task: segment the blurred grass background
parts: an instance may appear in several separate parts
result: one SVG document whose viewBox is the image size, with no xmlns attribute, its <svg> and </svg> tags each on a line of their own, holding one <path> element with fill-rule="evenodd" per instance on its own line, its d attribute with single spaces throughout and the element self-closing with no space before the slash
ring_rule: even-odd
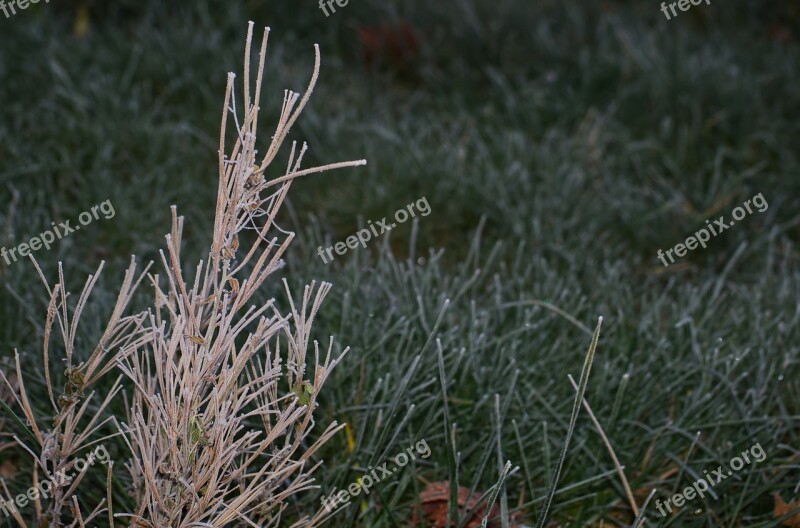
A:
<svg viewBox="0 0 800 528">
<path fill-rule="evenodd" d="M 327 19 L 314 2 L 265 1 L 172 3 L 125 0 L 110 3 L 63 0 L 37 4 L 0 23 L 0 246 L 11 247 L 110 198 L 116 217 L 97 221 L 35 256 L 51 278 L 61 260 L 75 292 L 102 259 L 108 265 L 83 322 L 86 347 L 99 334 L 130 254 L 149 261 L 163 245 L 172 203 L 187 217 L 184 257 L 189 264 L 205 256 L 216 193 L 216 149 L 226 71 L 240 72 L 247 20 L 271 27 L 262 134 L 267 139 L 285 89 L 304 90 L 313 64 L 313 42 L 322 46 L 321 82 L 290 138 L 310 143 L 306 165 L 367 157 L 368 167 L 306 178 L 295 184 L 281 222 L 300 235 L 290 250 L 285 275 L 296 290 L 312 279 L 331 281 L 335 286 L 316 325 L 317 338 L 353 348 L 322 393 L 320 420 L 347 421 L 351 428 L 330 443 L 318 478 L 324 494 L 350 484 L 381 453 L 394 454 L 425 437 L 434 452 L 350 505 L 330 526 L 406 526 L 424 483 L 448 479 L 442 397 L 434 344 L 423 347 L 446 300 L 450 303 L 436 332 L 445 360 L 449 411 L 460 455 L 459 484 L 483 492 L 498 479 L 497 451 L 522 469 L 507 482 L 508 506 L 532 526 L 564 435 L 574 392 L 565 376 L 578 374 L 589 335 L 535 301 L 551 302 L 591 328 L 599 314 L 606 320 L 587 397 L 629 476 L 640 505 L 653 487 L 663 499 L 759 441 L 769 457 L 716 488 L 719 499 L 696 500 L 665 521 L 652 508 L 646 526 L 779 526 L 771 496 L 797 497 L 800 412 L 798 378 L 798 196 L 800 10 L 795 3 L 742 1 L 703 3 L 667 22 L 656 2 L 567 3 L 551 0 L 351 1 Z M 581 415 L 560 485 L 577 485 L 557 496 L 550 526 L 629 526 L 633 520 L 611 461 L 586 415 Z M 46 295 L 29 262 L 0 263 L 0 362 L 19 350 L 29 371 L 28 388 L 44 396 L 33 404 L 46 412 L 40 354 Z M 424 195 L 433 213 L 324 266 L 315 249 L 343 240 L 368 219 L 379 220 Z M 755 213 L 667 269 L 654 256 L 759 192 L 770 205 L 764 214 Z M 29 460 L 12 449 L 0 452 L 0 465 L 12 490 L 30 486 Z M 410 32 L 415 43 L 380 50 L 368 36 Z M 319 493 L 309 492 L 289 515 L 318 508 Z M 87 508 L 105 493 L 97 475 L 97 491 L 84 490 Z M 126 484 L 121 445 L 115 451 L 119 479 Z M 262 293 L 286 301 L 277 280 Z M 119 493 L 117 511 L 130 507 Z"/>
</svg>

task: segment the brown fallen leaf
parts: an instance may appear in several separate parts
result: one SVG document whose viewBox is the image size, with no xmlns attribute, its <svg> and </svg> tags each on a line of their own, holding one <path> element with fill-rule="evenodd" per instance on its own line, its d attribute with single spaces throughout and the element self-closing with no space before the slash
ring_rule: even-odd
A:
<svg viewBox="0 0 800 528">
<path fill-rule="evenodd" d="M 361 26 L 356 29 L 358 39 L 362 45 L 365 62 L 369 65 L 389 66 L 399 69 L 407 69 L 417 59 L 420 49 L 418 34 L 408 22 L 401 22 L 394 26 L 385 23 L 378 26 Z"/>
<path fill-rule="evenodd" d="M 0 478 L 9 479 L 13 478 L 17 473 L 17 468 L 15 464 L 13 464 L 11 460 L 5 460 L 0 466 Z"/>
<path fill-rule="evenodd" d="M 800 499 L 796 499 L 789 502 L 784 502 L 780 494 L 776 493 L 774 495 L 775 502 L 774 511 L 774 517 L 779 518 L 791 512 L 795 512 L 793 515 L 785 519 L 781 523 L 781 525 L 791 528 L 800 528 Z"/>
<path fill-rule="evenodd" d="M 420 506 L 413 511 L 412 518 L 412 525 L 416 526 L 423 522 L 431 528 L 447 528 L 446 523 L 448 508 L 448 502 L 450 494 L 450 484 L 447 480 L 429 483 L 419 496 Z M 475 492 L 470 495 L 467 488 L 459 487 L 457 491 L 457 509 L 461 515 L 474 508 L 473 514 L 461 525 L 466 528 L 479 528 L 487 509 L 485 503 L 478 505 L 482 493 Z M 491 520 L 487 523 L 488 528 L 499 528 L 501 525 L 499 517 L 499 506 L 495 503 L 489 511 Z M 519 512 L 510 516 L 510 527 L 515 528 L 519 526 Z M 451 527 L 455 524 L 451 521 Z"/>
</svg>

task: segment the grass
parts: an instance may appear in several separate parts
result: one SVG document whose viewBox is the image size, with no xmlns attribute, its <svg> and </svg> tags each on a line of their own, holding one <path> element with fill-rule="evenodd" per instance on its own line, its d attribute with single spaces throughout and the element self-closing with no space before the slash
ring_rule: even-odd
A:
<svg viewBox="0 0 800 528">
<path fill-rule="evenodd" d="M 576 376 L 598 315 L 605 320 L 586 397 L 624 467 L 640 508 L 652 488 L 661 499 L 759 441 L 769 457 L 726 480 L 716 500 L 695 501 L 663 521 L 650 502 L 644 526 L 777 526 L 771 493 L 796 498 L 798 427 L 798 258 L 797 113 L 800 108 L 797 35 L 785 42 L 770 37 L 773 24 L 797 22 L 790 8 L 742 1 L 696 8 L 668 22 L 653 3 L 562 6 L 558 1 L 406 2 L 391 9 L 354 1 L 327 19 L 311 4 L 302 9 L 255 0 L 227 8 L 202 0 L 191 12 L 142 1 L 90 7 L 93 21 L 85 37 L 72 35 L 74 8 L 69 2 L 41 4 L 0 23 L 0 223 L 4 246 L 10 247 L 109 198 L 117 214 L 36 255 L 49 275 L 61 260 L 75 290 L 104 258 L 107 262 L 78 343 L 97 337 L 132 252 L 144 260 L 155 258 L 169 228 L 171 203 L 186 217 L 184 260 L 192 263 L 206 251 L 216 189 L 216 135 L 226 72 L 240 70 L 241 33 L 250 19 L 273 28 L 262 122 L 275 120 L 284 86 L 299 90 L 306 84 L 313 42 L 320 42 L 323 58 L 320 83 L 290 139 L 309 140 L 308 165 L 366 157 L 368 167 L 297 181 L 282 222 L 300 235 L 288 253 L 285 275 L 294 291 L 313 278 L 334 283 L 317 321 L 316 336 L 353 348 L 320 395 L 320 418 L 350 425 L 322 449 L 321 493 L 350 484 L 364 469 L 424 437 L 433 451 L 349 506 L 331 525 L 388 527 L 407 524 L 414 501 L 428 481 L 452 480 L 483 493 L 500 479 L 505 459 L 521 469 L 508 477 L 499 500 L 533 526 L 554 473 L 575 395 L 566 374 Z M 587 415 L 580 413 L 549 518 L 552 526 L 630 526 L 634 520 L 611 460 Z M 3 359 L 19 348 L 33 379 L 38 371 L 46 295 L 28 262 L 0 263 L 0 339 Z M 398 72 L 362 63 L 355 27 L 399 19 L 407 19 L 420 33 L 421 52 L 412 68 Z M 325 266 L 315 248 L 342 240 L 368 219 L 379 219 L 425 195 L 433 213 Z M 770 205 L 665 270 L 654 256 L 761 191 Z M 17 491 L 30 486 L 29 460 L 13 449 L 0 454 L 22 470 L 6 482 Z M 319 508 L 319 492 L 310 492 L 294 506 L 299 513 Z M 284 299 L 278 281 L 264 287 L 263 298 Z M 30 388 L 46 408 L 43 376 Z M 104 475 L 96 475 L 97 500 L 104 495 Z M 109 451 L 120 466 L 125 458 L 120 445 Z M 549 307 L 558 307 L 584 326 L 580 327 Z M 20 435 L 19 426 L 9 419 L 3 427 Z"/>
</svg>

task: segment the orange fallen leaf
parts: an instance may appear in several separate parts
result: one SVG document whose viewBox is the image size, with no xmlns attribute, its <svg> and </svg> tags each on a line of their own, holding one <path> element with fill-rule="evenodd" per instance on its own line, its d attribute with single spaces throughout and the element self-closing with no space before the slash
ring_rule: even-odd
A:
<svg viewBox="0 0 800 528">
<path fill-rule="evenodd" d="M 784 502 L 781 496 L 777 492 L 774 496 L 775 502 L 774 513 L 774 517 L 778 518 L 795 511 L 795 513 L 782 521 L 781 525 L 791 528 L 800 528 L 800 499 L 796 499 L 789 502 Z"/>
</svg>

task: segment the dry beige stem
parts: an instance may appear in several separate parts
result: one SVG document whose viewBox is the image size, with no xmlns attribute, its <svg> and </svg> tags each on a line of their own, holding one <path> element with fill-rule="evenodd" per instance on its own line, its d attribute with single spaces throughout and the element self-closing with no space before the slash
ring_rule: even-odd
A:
<svg viewBox="0 0 800 528">
<path fill-rule="evenodd" d="M 220 136 L 218 198 L 209 256 L 197 265 L 190 280 L 182 265 L 180 253 L 183 220 L 172 207 L 172 228 L 161 255 L 164 276 L 137 271 L 132 258 L 106 330 L 88 358 L 78 363 L 75 337 L 80 318 L 103 265 L 88 280 L 71 311 L 63 272 L 59 264 L 57 284 L 51 286 L 34 260 L 49 295 L 42 355 L 53 424 L 37 419 L 26 391 L 18 354 L 12 374 L 0 373 L 29 427 L 34 444 L 13 438 L 34 459 L 33 480 L 52 479 L 61 471 L 69 472 L 78 458 L 100 435 L 100 430 L 114 421 L 132 455 L 127 467 L 133 478 L 134 512 L 113 513 L 110 464 L 106 478 L 106 497 L 85 517 L 77 497 L 83 474 L 68 482 L 55 485 L 47 508 L 35 501 L 35 526 L 84 526 L 105 518 L 111 523 L 158 528 L 245 526 L 286 526 L 283 516 L 291 496 L 314 486 L 315 452 L 343 426 L 331 422 L 311 442 L 317 394 L 342 356 L 332 358 L 332 338 L 324 352 L 311 337 L 312 323 L 331 285 L 310 283 L 297 303 L 285 285 L 291 312 L 282 316 L 273 299 L 259 306 L 248 304 L 263 283 L 284 264 L 281 258 L 295 235 L 278 227 L 275 219 L 295 177 L 367 163 L 361 160 L 300 169 L 306 146 L 292 143 L 286 172 L 268 181 L 264 175 L 308 100 L 318 78 L 320 60 L 318 46 L 312 79 L 304 96 L 286 90 L 280 117 L 264 156 L 257 160 L 256 129 L 269 28 L 264 29 L 252 101 L 250 91 L 251 21 L 245 49 L 244 98 L 237 112 L 232 73 L 228 77 Z M 53 329 L 57 327 L 63 344 L 66 382 L 63 390 L 53 391 L 50 352 Z M 122 372 L 92 417 L 87 412 L 94 382 L 116 367 Z M 154 289 L 154 308 L 130 317 L 124 315 L 136 290 L 145 277 Z M 120 393 L 130 405 L 126 424 L 107 414 L 107 406 Z M 232 114 L 237 135 L 229 155 L 225 155 L 226 128 Z M 300 517 L 293 526 L 317 526 L 320 518 Z M 133 397 L 123 390 L 122 379 L 132 382 Z M 19 514 L 12 514 L 19 526 L 27 526 Z M 3 481 L 1 499 L 9 496 Z"/>
<path fill-rule="evenodd" d="M 136 262 L 132 259 L 106 329 L 87 361 L 75 363 L 74 358 L 77 327 L 89 296 L 103 268 L 102 262 L 95 274 L 89 276 L 70 317 L 67 302 L 67 290 L 61 265 L 58 269 L 59 280 L 52 288 L 35 260 L 30 258 L 40 276 L 50 297 L 44 329 L 43 360 L 45 378 L 48 384 L 49 402 L 52 408 L 52 426 L 46 427 L 41 417 L 37 419 L 26 390 L 18 353 L 15 350 L 15 387 L 5 372 L 0 369 L 0 378 L 13 392 L 14 401 L 26 420 L 35 444 L 30 446 L 15 435 L 14 440 L 31 455 L 34 462 L 32 481 L 50 480 L 52 484 L 52 496 L 46 509 L 42 510 L 39 498 L 35 502 L 35 525 L 62 526 L 64 517 L 70 517 L 70 510 L 74 512 L 75 504 L 71 497 L 86 473 L 78 473 L 72 481 L 64 481 L 56 475 L 70 473 L 76 461 L 84 455 L 91 437 L 97 437 L 99 432 L 112 418 L 100 419 L 108 405 L 121 389 L 119 377 L 103 400 L 94 416 L 87 415 L 88 406 L 95 393 L 84 394 L 103 375 L 114 368 L 129 347 L 141 346 L 148 338 L 142 326 L 144 315 L 122 316 L 145 273 L 136 276 Z M 53 330 L 56 324 L 63 344 L 66 384 L 57 399 L 53 393 L 50 373 L 51 367 L 49 352 Z M 20 516 L 14 516 L 19 526 L 27 526 Z M 93 515 L 104 506 L 103 500 Z M 2 499 L 8 499 L 6 490 Z M 73 522 L 78 521 L 73 512 Z"/>
<path fill-rule="evenodd" d="M 121 355 L 120 368 L 137 388 L 127 423 L 119 426 L 134 456 L 128 467 L 138 485 L 135 492 L 138 509 L 130 515 L 141 525 L 157 527 L 224 526 L 284 526 L 282 515 L 291 496 L 313 486 L 314 454 L 341 426 L 335 423 L 327 425 L 312 444 L 307 438 L 315 425 L 313 414 L 318 393 L 340 358 L 331 358 L 332 341 L 321 356 L 319 344 L 311 339 L 312 321 L 331 285 L 310 283 L 297 305 L 286 288 L 292 313 L 282 316 L 273 299 L 260 306 L 247 304 L 266 279 L 284 265 L 281 258 L 294 235 L 278 227 L 275 218 L 295 177 L 341 167 L 363 165 L 362 160 L 300 170 L 306 146 L 292 145 L 285 174 L 268 181 L 264 174 L 309 98 L 319 73 L 319 48 L 311 81 L 304 97 L 286 91 L 280 118 L 264 157 L 257 161 L 256 130 L 268 32 L 265 28 L 252 101 L 250 91 L 249 64 L 253 27 L 250 23 L 246 44 L 243 107 L 238 116 L 233 88 L 233 73 L 229 75 L 221 128 L 218 196 L 213 236 L 208 258 L 197 265 L 193 279 L 188 279 L 181 266 L 180 245 L 183 222 L 173 207 L 173 226 L 161 255 L 165 276 L 149 276 L 155 291 L 155 308 L 147 313 L 148 338 L 143 346 L 131 345 Z M 236 136 L 230 155 L 225 156 L 226 126 L 233 113 Z M 298 523 L 309 527 L 318 523 L 304 518 Z M 313 345 L 313 362 L 307 357 Z"/>
</svg>

